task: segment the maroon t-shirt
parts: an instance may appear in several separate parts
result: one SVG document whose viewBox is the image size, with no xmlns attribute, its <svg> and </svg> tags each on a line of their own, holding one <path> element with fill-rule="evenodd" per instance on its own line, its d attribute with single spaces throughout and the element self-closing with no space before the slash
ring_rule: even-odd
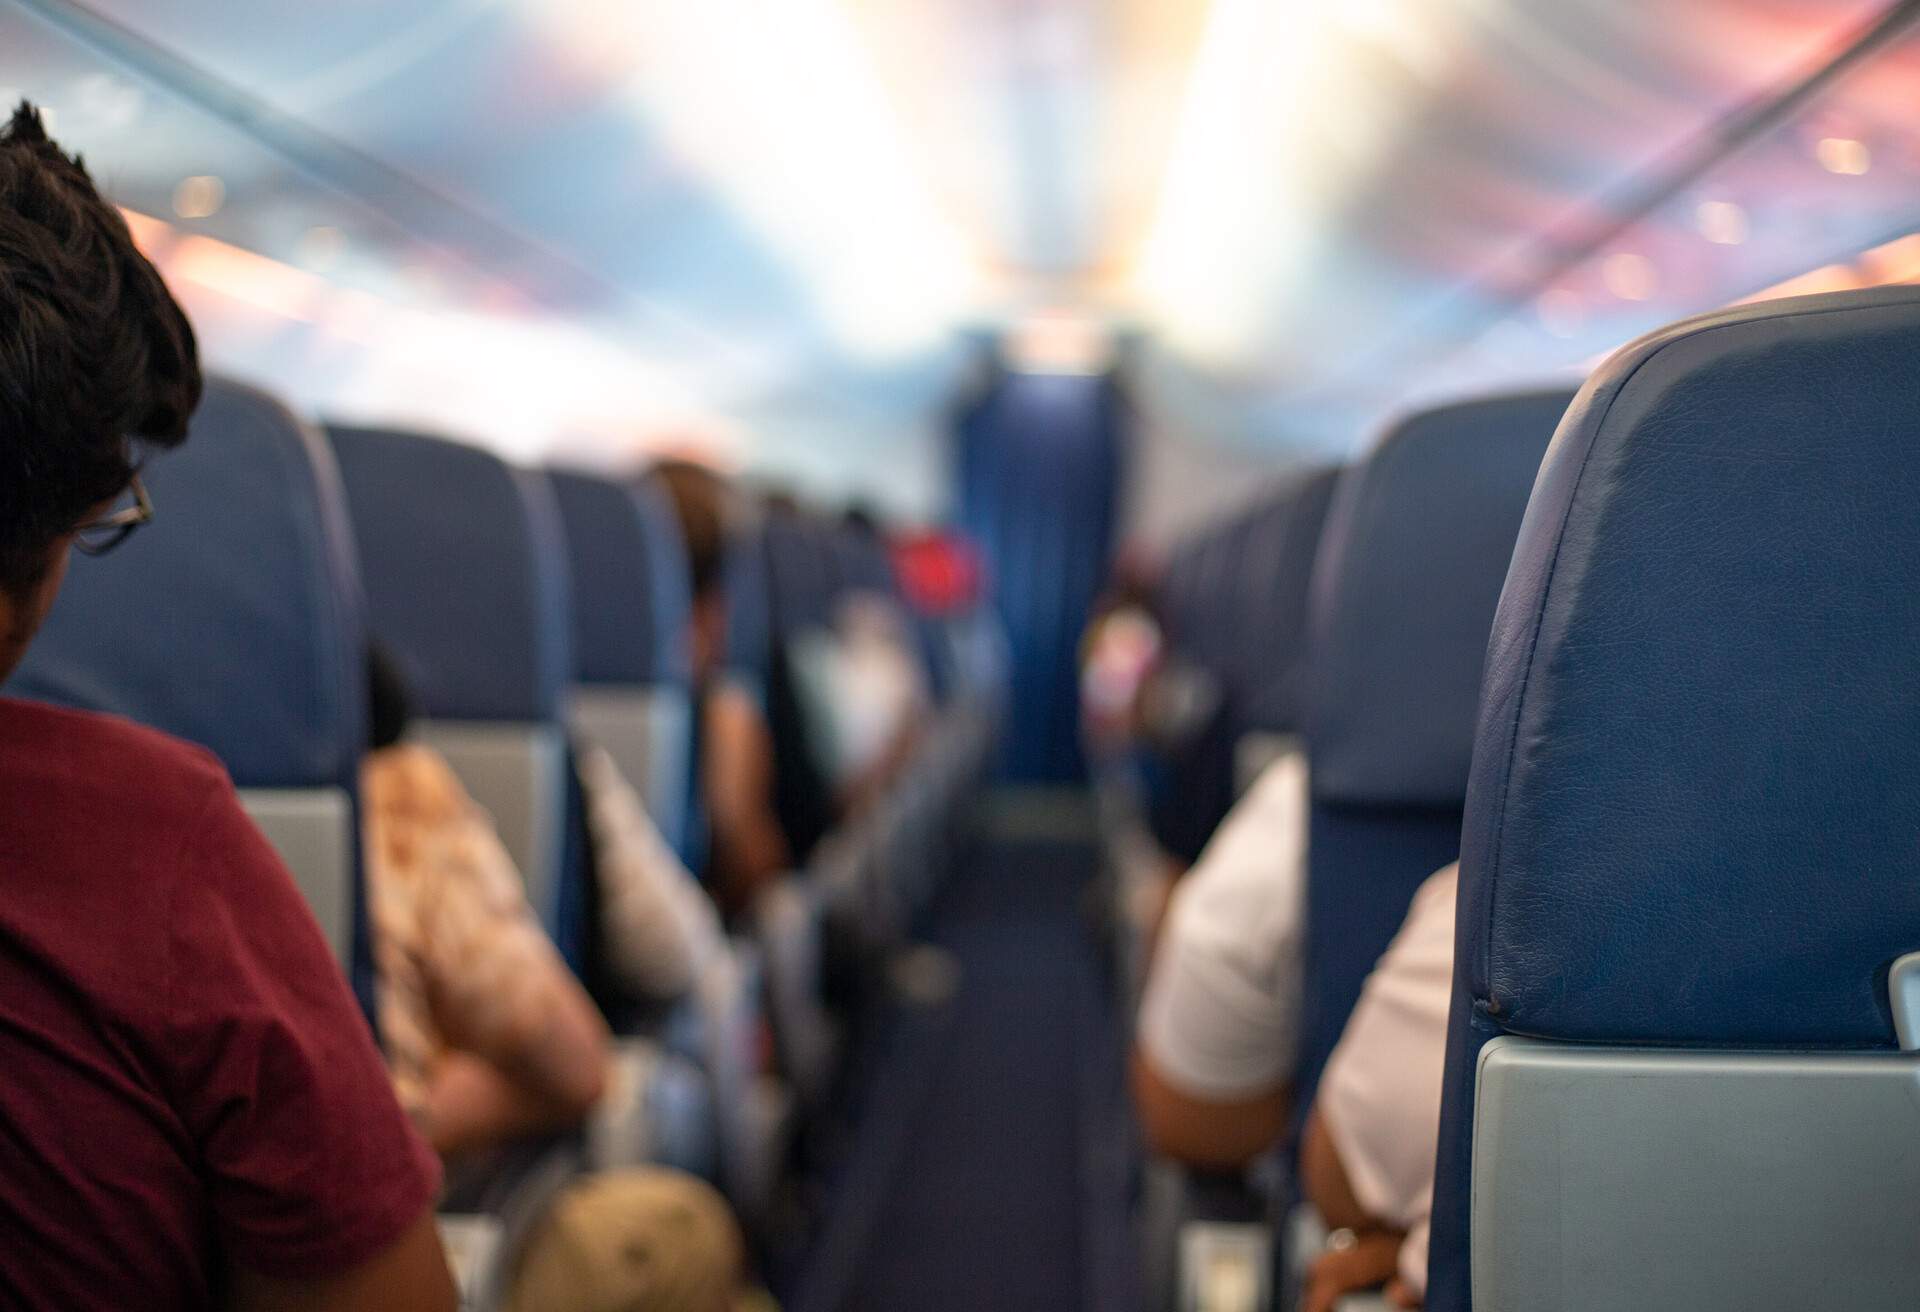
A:
<svg viewBox="0 0 1920 1312">
<path fill-rule="evenodd" d="M 275 853 L 245 815 L 223 770 L 207 752 L 122 721 L 0 698 L 0 1309 L 200 1309 L 216 1304 L 230 1264 L 285 1278 L 342 1273 L 388 1248 L 428 1207 L 439 1185 L 438 1162 L 398 1108 L 370 1033 L 310 912 Z"/>
</svg>

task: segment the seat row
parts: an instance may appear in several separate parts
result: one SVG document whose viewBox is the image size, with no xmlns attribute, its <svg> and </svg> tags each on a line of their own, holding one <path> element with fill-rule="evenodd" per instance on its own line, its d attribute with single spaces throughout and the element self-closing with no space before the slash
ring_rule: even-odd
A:
<svg viewBox="0 0 1920 1312">
<path fill-rule="evenodd" d="M 1622 350 L 1579 389 L 1493 397 L 1411 415 L 1340 474 L 1316 544 L 1281 561 L 1247 527 L 1308 504 L 1310 478 L 1284 488 L 1251 514 L 1173 551 L 1156 600 L 1171 648 L 1214 676 L 1227 732 L 1160 787 L 1207 794 L 1250 722 L 1233 712 L 1239 665 L 1303 694 L 1291 707 L 1309 778 L 1295 1105 L 1302 1114 L 1368 978 L 1428 874 L 1459 860 L 1458 945 L 1441 1089 L 1427 1306 L 1444 1309 L 1911 1305 L 1920 1292 L 1913 1050 L 1920 1041 L 1920 893 L 1910 861 L 1920 804 L 1906 783 L 1920 755 L 1920 694 L 1911 657 L 1920 634 L 1920 518 L 1914 515 L 1920 404 L 1902 362 L 1920 345 L 1920 295 L 1888 289 L 1754 305 L 1677 324 Z M 1307 604 L 1284 618 L 1248 609 L 1249 581 L 1279 569 L 1309 578 Z"/>
<path fill-rule="evenodd" d="M 368 649 L 376 636 L 407 676 L 421 713 L 412 732 L 442 753 L 495 823 L 544 928 L 618 1029 L 643 1031 L 661 1054 L 646 1099 L 653 1156 L 717 1177 L 749 1222 L 766 1212 L 785 1157 L 783 1116 L 769 1114 L 751 1067 L 765 1009 L 782 1051 L 810 1054 L 785 1076 L 810 1094 L 831 1085 L 833 1015 L 822 1007 L 823 943 L 851 906 L 924 905 L 938 860 L 932 837 L 960 815 L 992 741 L 994 693 L 983 686 L 949 697 L 875 821 L 833 838 L 833 859 L 787 880 L 781 909 L 756 915 L 723 970 L 713 969 L 672 1017 L 625 1013 L 599 973 L 598 894 L 576 756 L 583 743 L 604 749 L 636 785 L 661 833 L 691 864 L 700 844 L 686 548 L 673 512 L 654 489 L 578 473 L 519 469 L 472 447 L 418 434 L 352 427 L 317 430 L 258 389 L 213 380 L 184 447 L 151 461 L 143 476 L 160 513 L 139 550 L 79 569 L 10 692 L 130 717 L 211 748 L 229 769 L 249 810 L 287 861 L 372 1022 L 378 1017 L 373 939 L 360 842 L 360 764 L 369 744 Z M 823 615 L 840 591 L 893 586 L 880 550 L 823 537 L 835 549 L 833 578 L 770 584 L 757 605 Z M 736 552 L 775 559 L 770 523 L 743 530 Z M 860 929 L 881 951 L 903 940 L 910 923 L 901 917 Z M 567 1176 L 548 1161 L 522 1174 L 547 1193 Z M 538 1205 L 522 1194 L 502 1208 L 528 1221 Z"/>
</svg>

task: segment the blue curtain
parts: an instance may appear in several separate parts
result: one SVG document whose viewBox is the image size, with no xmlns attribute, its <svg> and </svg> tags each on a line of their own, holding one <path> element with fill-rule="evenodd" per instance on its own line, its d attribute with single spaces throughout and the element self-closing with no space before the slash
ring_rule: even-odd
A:
<svg viewBox="0 0 1920 1312">
<path fill-rule="evenodd" d="M 1021 782 L 1075 782 L 1085 778 L 1078 740 L 1077 648 L 1092 603 L 1108 577 L 1123 452 L 1124 402 L 1113 378 L 1002 372 L 963 412 L 958 423 L 959 509 L 962 526 L 982 550 L 994 603 L 1006 628 L 1013 658 L 1012 698 L 1003 765 L 1003 776 Z"/>
</svg>

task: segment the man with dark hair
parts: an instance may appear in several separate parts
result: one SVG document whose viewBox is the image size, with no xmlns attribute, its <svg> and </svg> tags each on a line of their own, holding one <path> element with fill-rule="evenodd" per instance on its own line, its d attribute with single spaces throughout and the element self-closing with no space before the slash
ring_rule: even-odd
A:
<svg viewBox="0 0 1920 1312">
<path fill-rule="evenodd" d="M 766 694 L 725 676 L 728 643 L 725 583 L 730 490 L 718 474 L 690 461 L 666 461 L 653 467 L 647 476 L 666 492 L 675 509 L 687 545 L 693 590 L 692 643 L 700 722 L 700 787 L 711 825 L 710 890 L 727 913 L 740 914 L 793 863 L 792 850 L 775 809 L 776 766 L 773 737 L 762 698 Z"/>
<path fill-rule="evenodd" d="M 0 698 L 0 1095 L 0 1306 L 69 1309 L 336 1309 L 351 1312 L 451 1311 L 456 1301 L 430 1210 L 439 1179 L 433 1156 L 399 1110 L 368 1029 L 311 915 L 278 858 L 246 817 L 227 775 L 206 752 L 122 721 Z M 154 513 L 137 476 L 139 452 L 180 444 L 202 389 L 193 333 L 164 284 L 82 168 L 49 140 L 37 113 L 23 104 L 0 135 L 0 679 L 17 665 L 56 597 L 73 549 L 110 551 Z"/>
</svg>

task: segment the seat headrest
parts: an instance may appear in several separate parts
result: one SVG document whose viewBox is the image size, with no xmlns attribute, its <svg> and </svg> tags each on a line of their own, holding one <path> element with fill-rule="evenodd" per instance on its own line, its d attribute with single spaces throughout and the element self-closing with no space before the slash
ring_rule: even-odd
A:
<svg viewBox="0 0 1920 1312">
<path fill-rule="evenodd" d="M 1289 734 L 1301 730 L 1306 722 L 1308 595 L 1315 556 L 1340 470 L 1329 468 L 1301 474 L 1258 506 L 1248 520 L 1241 544 L 1241 578 L 1219 619 L 1234 635 L 1231 681 L 1243 729 Z"/>
<path fill-rule="evenodd" d="M 328 431 L 338 458 L 365 583 L 371 629 L 401 660 L 425 715 L 443 720 L 552 721 L 560 718 L 571 669 L 568 585 L 564 543 L 550 485 L 542 476 L 516 469 L 478 448 L 417 434 L 333 425 Z"/>
<path fill-rule="evenodd" d="M 758 527 L 741 527 L 730 533 L 725 546 L 724 575 L 726 615 L 725 664 L 728 675 L 763 696 L 770 677 L 773 635 L 765 539 Z"/>
<path fill-rule="evenodd" d="M 619 483 L 577 472 L 551 471 L 550 476 L 566 539 L 572 589 L 573 649 L 578 680 L 588 685 L 683 684 L 690 678 L 688 640 L 690 581 L 685 549 L 671 508 L 654 487 Z"/>
<path fill-rule="evenodd" d="M 1473 400 L 1411 415 L 1389 430 L 1367 456 L 1342 475 L 1326 524 L 1310 590 L 1309 734 L 1314 796 L 1322 802 L 1456 808 L 1464 800 L 1481 675 L 1493 613 L 1542 454 L 1572 393 L 1554 390 Z"/>
<path fill-rule="evenodd" d="M 1188 659 L 1217 670 L 1219 652 L 1226 646 L 1209 603 L 1217 600 L 1226 586 L 1231 545 L 1224 530 L 1217 528 L 1182 540 L 1171 552 L 1155 598 L 1169 644 Z"/>
<path fill-rule="evenodd" d="M 839 576 L 846 589 L 895 597 L 900 596 L 900 586 L 890 551 L 884 541 L 841 527 L 836 530 L 834 539 L 836 552 L 840 561 Z"/>
<path fill-rule="evenodd" d="M 831 625 L 836 602 L 842 591 L 841 560 L 829 528 L 811 516 L 778 510 L 768 516 L 762 527 L 771 617 L 776 640 L 789 639 L 805 628 Z"/>
<path fill-rule="evenodd" d="M 1782 300 L 1686 320 L 1625 348 L 1595 372 L 1565 417 L 1540 473 L 1493 629 L 1463 844 L 1463 980 L 1508 1030 L 1574 1039 L 1810 1046 L 1893 1045 L 1884 989 L 1888 961 L 1920 945 L 1920 395 L 1912 365 L 1920 355 L 1920 290 L 1901 288 Z"/>
<path fill-rule="evenodd" d="M 58 602 L 10 688 L 22 695 L 125 716 L 204 745 L 220 757 L 239 786 L 260 788 L 352 787 L 367 741 L 366 658 L 352 544 L 332 455 L 317 434 L 263 392 L 225 380 L 210 380 L 183 447 L 153 456 L 142 473 L 156 508 L 154 521 L 110 557 L 74 560 Z"/>
</svg>

